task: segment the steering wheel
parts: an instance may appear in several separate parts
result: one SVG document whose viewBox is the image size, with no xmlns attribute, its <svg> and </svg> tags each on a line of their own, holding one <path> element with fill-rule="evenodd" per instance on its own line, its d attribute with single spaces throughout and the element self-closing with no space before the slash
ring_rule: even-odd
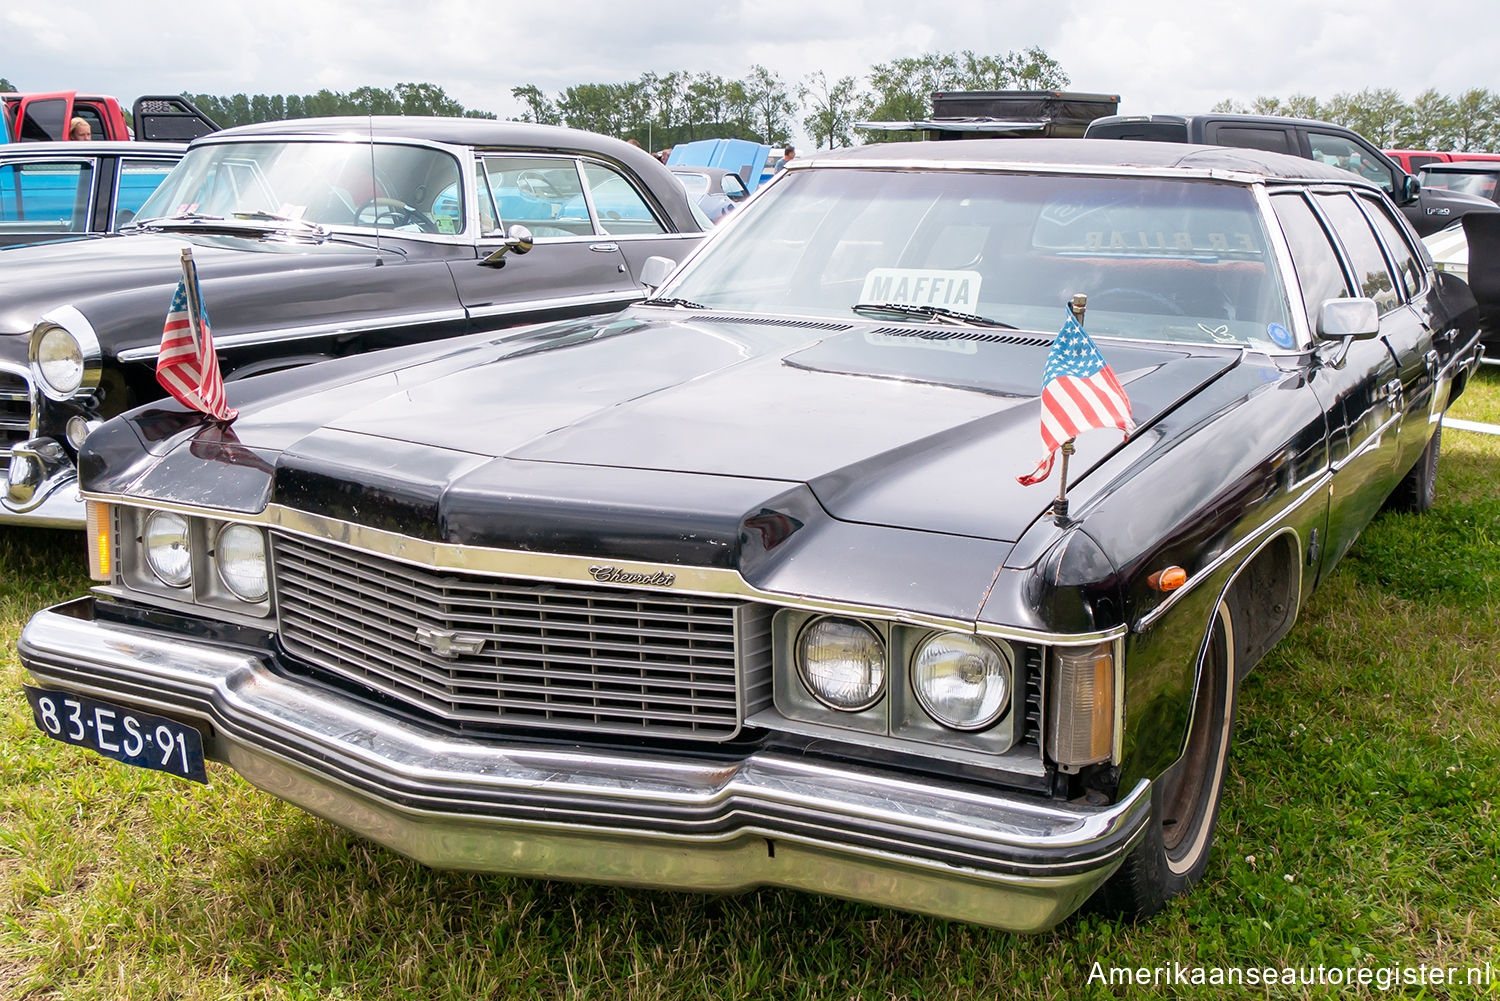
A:
<svg viewBox="0 0 1500 1001">
<path fill-rule="evenodd" d="M 355 214 L 356 222 L 362 225 L 392 228 L 413 226 L 421 233 L 439 233 L 438 226 L 432 219 L 418 209 L 398 199 L 378 197 L 366 202 L 357 209 Z"/>
<path fill-rule="evenodd" d="M 537 170 L 524 170 L 516 175 L 515 182 L 516 188 L 528 197 L 538 200 L 558 201 L 566 200 L 567 196 L 543 173 Z"/>
<path fill-rule="evenodd" d="M 1101 304 L 1099 300 L 1107 300 L 1112 297 L 1121 299 L 1127 302 L 1133 300 L 1159 307 L 1165 312 L 1174 315 L 1183 316 L 1187 313 L 1178 303 L 1160 293 L 1133 287 L 1117 287 L 1095 293 L 1089 297 L 1088 306 L 1106 309 L 1118 309 L 1122 307 L 1113 303 Z"/>
</svg>

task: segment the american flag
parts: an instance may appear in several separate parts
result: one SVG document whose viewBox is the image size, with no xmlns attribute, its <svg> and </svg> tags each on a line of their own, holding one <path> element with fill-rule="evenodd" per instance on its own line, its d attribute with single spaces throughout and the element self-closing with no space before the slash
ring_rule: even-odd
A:
<svg viewBox="0 0 1500 1001">
<path fill-rule="evenodd" d="M 1031 474 L 1017 477 L 1022 485 L 1039 483 L 1050 475 L 1057 450 L 1065 441 L 1093 428 L 1118 428 L 1127 435 L 1134 429 L 1129 400 L 1122 386 L 1094 343 L 1070 312 L 1050 351 L 1043 373 L 1041 399 L 1041 436 L 1048 453 Z"/>
<path fill-rule="evenodd" d="M 220 421 L 233 421 L 239 414 L 228 407 L 211 334 L 209 320 L 195 272 L 189 266 L 200 313 L 201 328 L 198 337 L 194 337 L 188 309 L 187 276 L 179 280 L 165 322 L 156 371 L 158 381 L 171 396 L 186 406 L 204 413 Z"/>
</svg>

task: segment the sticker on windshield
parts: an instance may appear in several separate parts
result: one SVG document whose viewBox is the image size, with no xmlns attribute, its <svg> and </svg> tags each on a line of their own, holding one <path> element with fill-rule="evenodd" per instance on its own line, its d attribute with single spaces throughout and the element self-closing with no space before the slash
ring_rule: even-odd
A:
<svg viewBox="0 0 1500 1001">
<path fill-rule="evenodd" d="M 966 312 L 976 312 L 982 276 L 976 271 L 890 268 L 876 268 L 867 274 L 859 301 L 863 304 L 892 304 L 939 307 Z"/>
<path fill-rule="evenodd" d="M 1279 323 L 1270 323 L 1267 329 L 1269 338 L 1278 346 L 1284 348 L 1291 348 L 1295 346 L 1294 337 L 1288 329 Z"/>
</svg>

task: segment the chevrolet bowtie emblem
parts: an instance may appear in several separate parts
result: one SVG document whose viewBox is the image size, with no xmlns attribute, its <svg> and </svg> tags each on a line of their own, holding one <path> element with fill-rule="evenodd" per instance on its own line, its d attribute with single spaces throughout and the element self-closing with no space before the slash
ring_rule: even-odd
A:
<svg viewBox="0 0 1500 1001">
<path fill-rule="evenodd" d="M 415 639 L 418 645 L 443 658 L 452 659 L 462 656 L 475 655 L 481 652 L 487 639 L 482 635 L 462 634 L 449 630 L 420 627 L 416 631 Z"/>
</svg>

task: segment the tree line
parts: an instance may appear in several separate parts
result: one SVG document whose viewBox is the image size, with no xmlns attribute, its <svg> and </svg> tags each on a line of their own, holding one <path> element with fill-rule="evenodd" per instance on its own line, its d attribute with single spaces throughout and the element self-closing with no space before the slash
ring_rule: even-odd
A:
<svg viewBox="0 0 1500 1001">
<path fill-rule="evenodd" d="M 1325 102 L 1308 95 L 1296 94 L 1284 100 L 1273 96 L 1260 96 L 1248 105 L 1232 99 L 1221 102 L 1212 110 L 1222 112 L 1251 113 L 1323 120 L 1349 127 L 1383 148 L 1467 152 L 1500 149 L 1500 96 L 1486 89 L 1469 89 L 1453 97 L 1431 89 L 1424 90 L 1408 103 L 1395 89 L 1379 88 L 1337 94 Z"/>
<path fill-rule="evenodd" d="M 569 126 L 635 140 L 653 150 L 700 138 L 740 138 L 775 144 L 786 142 L 798 121 L 817 146 L 846 146 L 855 142 L 856 120 L 909 120 L 929 116 L 931 93 L 946 90 L 1054 89 L 1066 86 L 1070 79 L 1055 60 L 1039 47 L 993 55 L 972 52 L 930 53 L 873 65 L 862 83 L 852 75 L 831 80 L 823 70 L 813 71 L 794 83 L 761 65 L 752 65 L 745 77 L 727 78 L 710 72 L 648 72 L 632 82 L 577 84 L 549 96 L 533 83 L 515 87 L 510 93 L 524 105 L 520 120 Z M 921 137 L 918 133 L 878 133 L 864 137 L 868 142 Z"/>
</svg>

